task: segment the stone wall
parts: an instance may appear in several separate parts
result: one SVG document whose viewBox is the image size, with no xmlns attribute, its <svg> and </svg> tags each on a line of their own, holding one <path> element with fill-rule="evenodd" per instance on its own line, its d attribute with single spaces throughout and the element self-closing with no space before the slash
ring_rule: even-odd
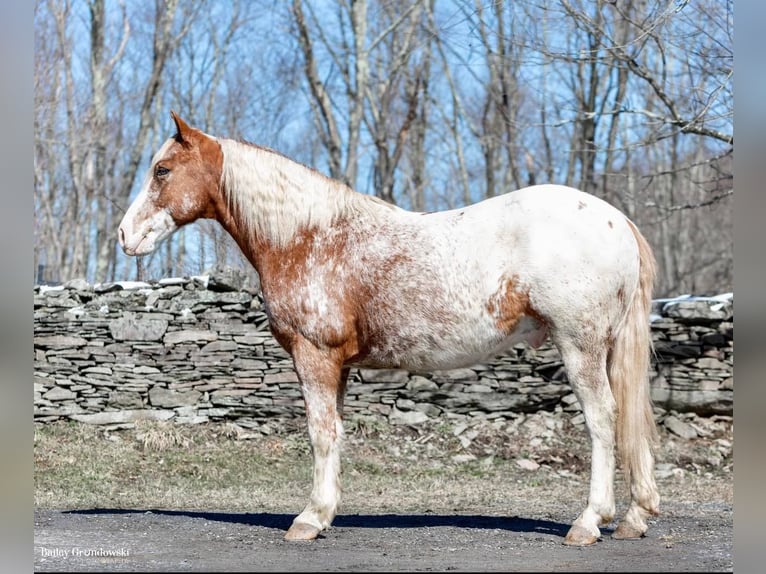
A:
<svg viewBox="0 0 766 574">
<path fill-rule="evenodd" d="M 57 287 L 34 287 L 34 420 L 40 422 L 69 419 L 87 423 L 126 426 L 139 419 L 172 420 L 182 424 L 225 420 L 246 428 L 259 428 L 266 420 L 304 417 L 301 393 L 290 359 L 270 335 L 261 299 L 254 290 L 243 288 L 237 274 L 165 280 L 151 284 L 131 282 L 91 285 L 79 280 Z M 345 406 L 345 416 L 364 415 L 383 416 L 393 423 L 416 424 L 433 417 L 514 417 L 520 412 L 544 410 L 570 411 L 577 420 L 579 407 L 567 383 L 558 351 L 548 343 L 536 351 L 519 344 L 506 355 L 470 368 L 422 374 L 393 370 L 352 369 Z M 658 408 L 705 415 L 733 413 L 733 329 L 731 300 L 690 300 L 656 301 L 652 326 L 656 353 L 652 374 L 652 396 Z"/>
</svg>

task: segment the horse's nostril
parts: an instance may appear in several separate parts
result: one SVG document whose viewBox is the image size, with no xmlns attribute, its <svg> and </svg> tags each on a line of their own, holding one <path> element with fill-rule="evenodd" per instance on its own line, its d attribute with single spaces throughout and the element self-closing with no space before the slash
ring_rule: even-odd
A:
<svg viewBox="0 0 766 574">
<path fill-rule="evenodd" d="M 121 246 L 124 246 L 125 242 L 125 235 L 124 231 L 122 227 L 120 227 L 118 232 L 119 238 L 119 242 Z"/>
</svg>

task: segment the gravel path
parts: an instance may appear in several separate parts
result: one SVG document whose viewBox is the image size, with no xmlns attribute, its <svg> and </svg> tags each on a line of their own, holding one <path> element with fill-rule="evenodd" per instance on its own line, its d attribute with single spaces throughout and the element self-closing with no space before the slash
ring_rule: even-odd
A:
<svg viewBox="0 0 766 574">
<path fill-rule="evenodd" d="M 650 522 L 649 536 L 638 541 L 619 541 L 610 539 L 611 528 L 602 529 L 604 540 L 589 548 L 573 548 L 562 545 L 570 517 L 565 510 L 556 517 L 506 517 L 477 514 L 391 514 L 383 515 L 343 514 L 337 517 L 334 527 L 314 542 L 287 543 L 282 538 L 294 515 L 268 513 L 258 514 L 215 512 L 95 510 L 66 511 L 44 510 L 35 511 L 35 571 L 213 571 L 680 571 L 731 571 L 733 567 L 733 506 L 723 503 L 678 503 L 666 505 L 662 516 Z"/>
</svg>

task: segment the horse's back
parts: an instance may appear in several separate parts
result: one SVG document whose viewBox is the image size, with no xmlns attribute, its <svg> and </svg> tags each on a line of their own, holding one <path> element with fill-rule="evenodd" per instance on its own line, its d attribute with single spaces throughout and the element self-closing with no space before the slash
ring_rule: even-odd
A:
<svg viewBox="0 0 766 574">
<path fill-rule="evenodd" d="M 632 276 L 637 273 L 638 255 L 635 238 L 625 215 L 608 203 L 594 196 L 570 187 L 555 185 L 536 185 L 484 200 L 469 207 L 429 215 L 435 235 L 442 235 L 446 250 L 452 250 L 458 258 L 481 261 L 484 268 L 491 268 L 503 274 L 512 273 L 521 281 L 532 284 L 545 284 L 557 277 L 566 281 L 572 289 L 587 288 L 594 278 L 604 275 L 613 277 L 625 274 Z"/>
<path fill-rule="evenodd" d="M 638 262 L 635 238 L 625 215 L 613 206 L 594 196 L 569 187 L 553 185 L 540 185 L 521 189 L 502 197 L 505 201 L 505 212 L 513 221 L 512 225 L 505 225 L 516 240 L 522 239 L 525 247 L 528 267 L 543 272 L 571 273 L 573 278 L 605 273 L 620 274 L 620 270 L 631 267 L 631 262 L 626 257 L 635 256 L 634 264 Z"/>
</svg>

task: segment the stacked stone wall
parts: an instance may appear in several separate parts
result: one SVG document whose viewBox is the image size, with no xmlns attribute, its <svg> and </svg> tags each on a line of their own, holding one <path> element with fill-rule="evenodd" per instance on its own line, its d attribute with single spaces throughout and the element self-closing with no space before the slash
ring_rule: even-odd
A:
<svg viewBox="0 0 766 574">
<path fill-rule="evenodd" d="M 178 423 L 231 422 L 246 428 L 258 428 L 269 420 L 305 416 L 298 382 L 290 358 L 271 336 L 260 296 L 229 276 L 168 279 L 154 283 L 122 283 L 90 285 L 78 280 L 58 287 L 34 287 L 34 421 L 42 422 L 69 419 L 86 423 L 125 426 L 142 419 L 174 421 Z M 345 416 L 381 416 L 393 423 L 416 424 L 430 418 L 480 417 L 489 419 L 545 410 L 567 411 L 582 422 L 578 404 L 567 383 L 562 361 L 555 347 L 548 343 L 536 351 L 519 344 L 502 357 L 468 368 L 422 374 L 393 370 L 352 369 L 345 406 Z M 657 408 L 706 415 L 731 415 L 733 402 L 733 339 L 732 300 L 656 302 L 652 329 L 656 352 L 651 373 L 653 399 Z"/>
</svg>

